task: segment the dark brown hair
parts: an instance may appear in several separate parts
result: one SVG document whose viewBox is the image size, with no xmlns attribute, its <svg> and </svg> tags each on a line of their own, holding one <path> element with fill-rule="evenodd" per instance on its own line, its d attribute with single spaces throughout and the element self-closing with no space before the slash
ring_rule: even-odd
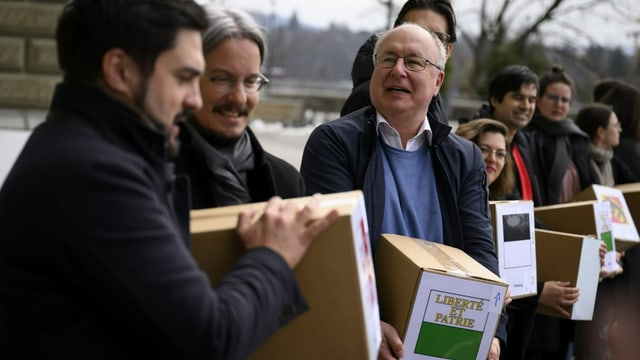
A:
<svg viewBox="0 0 640 360">
<path fill-rule="evenodd" d="M 515 169 L 509 151 L 509 144 L 507 140 L 508 128 L 502 123 L 493 119 L 482 118 L 473 120 L 467 123 L 459 125 L 456 131 L 456 134 L 473 142 L 477 145 L 480 139 L 485 133 L 490 132 L 502 134 L 505 138 L 506 146 L 507 150 L 505 159 L 505 163 L 502 171 L 493 183 L 489 187 L 489 200 L 496 200 L 501 199 L 512 193 L 515 185 L 515 177 L 514 173 Z"/>
</svg>

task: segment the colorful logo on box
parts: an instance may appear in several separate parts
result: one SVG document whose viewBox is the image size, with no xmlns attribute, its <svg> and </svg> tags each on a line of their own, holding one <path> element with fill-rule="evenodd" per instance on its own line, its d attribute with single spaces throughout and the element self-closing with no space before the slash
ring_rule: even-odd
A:
<svg viewBox="0 0 640 360">
<path fill-rule="evenodd" d="M 629 221 L 626 216 L 625 209 L 622 201 L 619 197 L 615 196 L 607 195 L 602 195 L 600 200 L 607 200 L 611 203 L 611 208 L 612 222 L 620 224 L 629 224 Z"/>
<path fill-rule="evenodd" d="M 450 359 L 471 360 L 476 359 L 480 346 L 487 320 L 487 315 L 485 309 L 487 300 L 466 296 L 462 294 L 455 294 L 436 291 L 431 291 L 414 352 L 423 355 Z"/>
</svg>

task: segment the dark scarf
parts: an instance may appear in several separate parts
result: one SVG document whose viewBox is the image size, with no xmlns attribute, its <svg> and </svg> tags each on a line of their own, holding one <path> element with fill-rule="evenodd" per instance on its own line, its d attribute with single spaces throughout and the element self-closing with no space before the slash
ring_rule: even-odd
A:
<svg viewBox="0 0 640 360">
<path fill-rule="evenodd" d="M 247 203 L 251 202 L 251 198 L 247 183 L 247 172 L 254 168 L 254 158 L 249 135 L 246 131 L 235 141 L 226 143 L 220 146 L 213 138 L 207 140 L 195 129 L 191 123 L 186 123 L 185 127 L 189 132 L 193 146 L 203 159 L 211 177 L 211 191 L 213 199 L 216 199 L 216 206 L 223 206 Z"/>
</svg>

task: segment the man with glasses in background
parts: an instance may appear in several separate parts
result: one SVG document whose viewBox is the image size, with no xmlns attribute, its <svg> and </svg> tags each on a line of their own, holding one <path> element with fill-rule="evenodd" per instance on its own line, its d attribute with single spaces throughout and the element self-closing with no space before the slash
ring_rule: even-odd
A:
<svg viewBox="0 0 640 360">
<path fill-rule="evenodd" d="M 442 123 L 440 119 L 427 113 L 431 100 L 438 94 L 444 78 L 445 47 L 434 33 L 417 24 L 407 23 L 399 26 L 382 35 L 375 46 L 373 60 L 375 64 L 370 84 L 372 104 L 338 119 L 319 126 L 310 135 L 303 154 L 301 169 L 308 193 L 330 193 L 361 189 L 364 194 L 370 233 L 371 249 L 375 254 L 381 233 L 398 234 L 445 244 L 462 249 L 485 267 L 498 274 L 498 262 L 495 252 L 489 215 L 487 181 L 485 166 L 480 150 L 471 142 L 451 133 L 451 127 Z M 404 356 L 403 346 L 396 330 L 386 323 L 382 323 L 383 340 L 380 355 L 380 359 L 392 359 Z M 492 345 L 489 359 L 498 359 L 500 348 L 499 339 L 505 341 L 506 317 L 503 317 Z"/>
<path fill-rule="evenodd" d="M 291 164 L 264 151 L 248 125 L 259 99 L 259 91 L 269 80 L 259 72 L 266 55 L 265 37 L 261 27 L 247 13 L 234 9 L 227 9 L 212 5 L 206 5 L 210 26 L 203 34 L 203 50 L 205 58 L 205 71 L 199 82 L 204 106 L 192 114 L 187 121 L 180 124 L 181 151 L 176 160 L 176 172 L 189 174 L 191 182 L 191 209 L 197 209 L 264 201 L 275 195 L 285 198 L 304 196 L 304 184 L 299 173 Z"/>
</svg>

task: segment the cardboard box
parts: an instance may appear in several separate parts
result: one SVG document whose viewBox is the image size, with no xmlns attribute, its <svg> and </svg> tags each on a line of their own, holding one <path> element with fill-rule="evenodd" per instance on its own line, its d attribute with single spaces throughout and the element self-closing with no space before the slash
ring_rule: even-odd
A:
<svg viewBox="0 0 640 360">
<path fill-rule="evenodd" d="M 640 237 L 626 201 L 625 197 L 620 189 L 597 185 L 592 185 L 575 196 L 574 201 L 599 200 L 608 200 L 611 204 L 611 214 L 612 218 L 613 234 L 618 251 L 622 251 L 634 246 L 640 244 Z"/>
<path fill-rule="evenodd" d="M 619 266 L 616 260 L 616 244 L 613 240 L 613 226 L 611 212 L 611 203 L 608 201 L 594 201 L 583 201 L 539 207 L 534 208 L 535 216 L 551 230 L 576 234 L 586 236 L 592 236 L 604 241 L 607 246 L 607 252 L 605 256 L 605 263 L 604 268 L 609 272 L 614 272 L 619 270 Z"/>
<path fill-rule="evenodd" d="M 397 329 L 404 341 L 406 359 L 486 359 L 501 313 L 508 284 L 459 249 L 427 241 L 396 235 L 383 234 L 376 255 L 375 264 L 382 318 Z"/>
<path fill-rule="evenodd" d="M 534 208 L 532 201 L 491 201 L 490 206 L 496 252 L 499 264 L 500 277 L 508 282 L 511 295 L 514 299 L 535 295 L 537 291 L 535 234 Z"/>
<path fill-rule="evenodd" d="M 632 183 L 628 184 L 617 185 L 616 188 L 622 191 L 624 197 L 629 210 L 637 230 L 640 228 L 640 183 Z"/>
<path fill-rule="evenodd" d="M 567 233 L 536 229 L 536 240 L 538 281 L 568 281 L 572 287 L 579 287 L 580 295 L 578 300 L 574 305 L 564 307 L 572 315 L 568 318 L 574 320 L 591 320 L 593 312 L 599 280 L 600 260 L 599 249 L 601 241 L 592 237 Z M 563 318 L 567 318 L 555 309 L 538 303 L 537 312 L 545 315 Z"/>
<path fill-rule="evenodd" d="M 252 355 L 251 359 L 376 359 L 381 340 L 379 312 L 372 257 L 370 251 L 368 229 L 363 197 L 360 191 L 324 195 L 319 208 L 312 218 L 320 218 L 333 208 L 339 208 L 340 218 L 316 238 L 295 270 L 295 275 L 304 296 L 311 309 L 295 319 L 272 336 Z M 191 211 L 192 251 L 196 260 L 214 286 L 242 253 L 243 249 L 235 231 L 238 213 L 246 208 L 256 206 L 263 209 L 264 203 Z M 310 198 L 296 198 L 288 201 L 304 204 Z"/>
</svg>

